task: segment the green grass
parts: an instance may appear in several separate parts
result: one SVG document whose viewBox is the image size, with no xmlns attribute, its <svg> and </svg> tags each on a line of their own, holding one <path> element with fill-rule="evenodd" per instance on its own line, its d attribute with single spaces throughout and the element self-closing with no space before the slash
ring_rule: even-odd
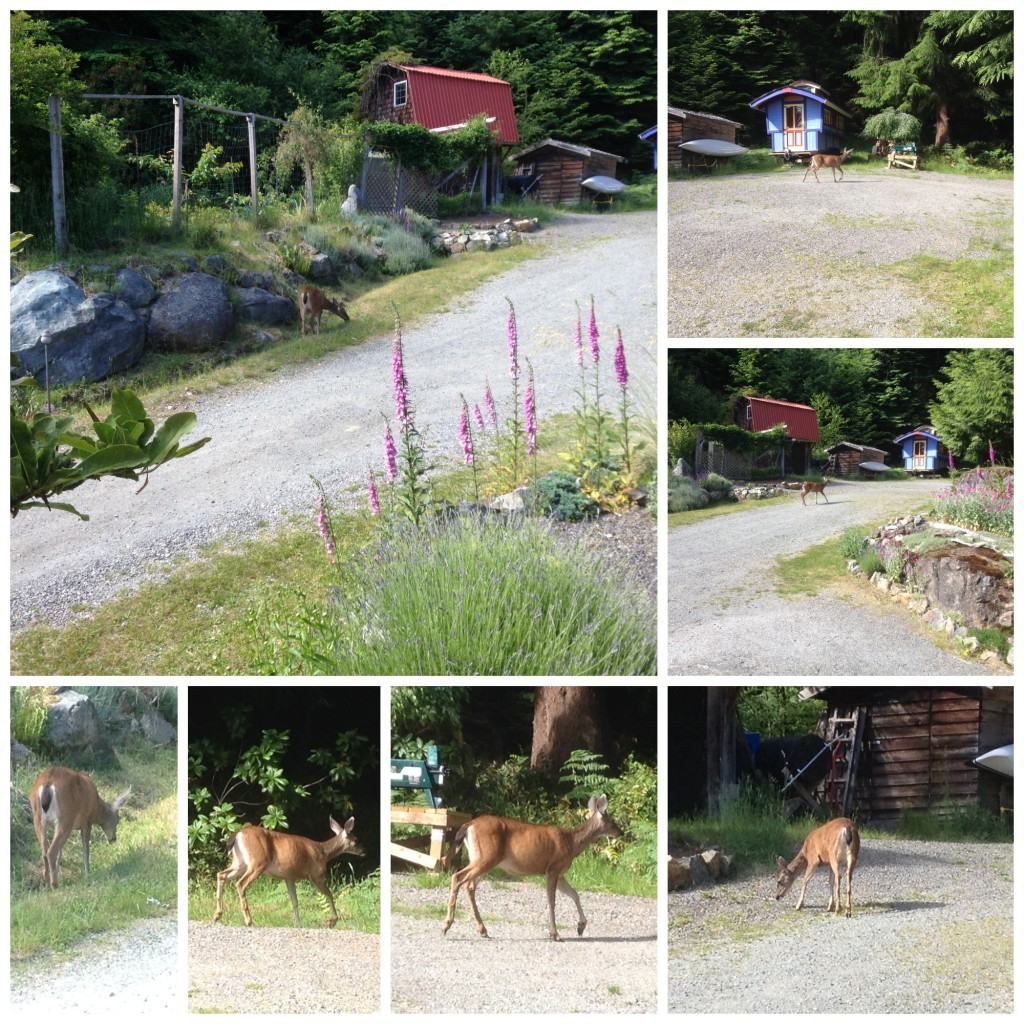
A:
<svg viewBox="0 0 1024 1024">
<path fill-rule="evenodd" d="M 94 828 L 90 852 L 90 878 L 85 880 L 79 834 L 75 833 L 64 847 L 57 890 L 41 889 L 41 856 L 31 822 L 19 809 L 11 814 L 11 863 L 10 941 L 12 961 L 23 960 L 43 950 L 66 950 L 89 934 L 115 930 L 141 918 L 173 916 L 177 909 L 177 751 L 148 747 L 117 751 L 120 768 L 90 771 L 102 797 L 110 801 L 131 783 L 133 793 L 122 811 L 115 845 L 107 843 L 101 831 Z M 12 808 L 20 807 L 15 794 L 26 793 L 42 766 L 12 768 Z"/>
<path fill-rule="evenodd" d="M 679 526 L 695 523 L 725 515 L 748 512 L 758 507 L 766 507 L 778 505 L 788 500 L 788 495 L 781 494 L 774 497 L 757 500 L 750 499 L 735 503 L 729 503 L 712 506 L 707 508 L 668 514 L 666 518 L 669 529 Z"/>
<path fill-rule="evenodd" d="M 966 806 L 950 802 L 931 811 L 909 811 L 904 814 L 896 834 L 902 838 L 920 840 L 958 842 L 998 842 L 1013 843 L 1013 824 L 978 806 Z"/>
<path fill-rule="evenodd" d="M 343 860 L 329 872 L 328 879 L 338 914 L 336 929 L 372 933 L 380 933 L 380 874 L 376 873 L 353 884 L 347 884 Z M 263 876 L 248 888 L 246 895 L 255 927 L 294 927 L 294 915 L 285 882 Z M 305 928 L 323 927 L 329 916 L 329 907 L 326 900 L 310 882 L 298 881 L 296 887 L 301 926 Z M 216 879 L 210 878 L 197 883 L 190 883 L 188 906 L 188 920 L 212 921 L 216 903 Z M 220 922 L 225 925 L 245 927 L 234 882 L 224 886 L 224 915 Z"/>
</svg>

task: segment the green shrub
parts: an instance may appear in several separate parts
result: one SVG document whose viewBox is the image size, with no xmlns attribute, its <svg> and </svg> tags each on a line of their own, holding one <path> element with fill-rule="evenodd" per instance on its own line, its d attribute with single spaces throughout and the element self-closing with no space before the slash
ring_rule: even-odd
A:
<svg viewBox="0 0 1024 1024">
<path fill-rule="evenodd" d="M 399 224 L 389 224 L 385 229 L 382 236 L 382 247 L 385 253 L 385 272 L 395 276 L 411 273 L 429 268 L 431 264 L 431 253 L 428 245 L 421 236 L 412 233 Z"/>
<path fill-rule="evenodd" d="M 705 508 L 709 503 L 709 496 L 691 477 L 672 478 L 668 498 L 668 511 L 672 513 Z"/>
<path fill-rule="evenodd" d="M 570 474 L 562 471 L 553 471 L 537 480 L 535 488 L 540 510 L 551 515 L 555 520 L 574 522 L 598 513 L 599 507 L 591 498 L 581 492 L 578 479 Z"/>
<path fill-rule="evenodd" d="M 732 489 L 733 485 L 729 480 L 715 473 L 709 473 L 703 482 L 702 486 L 708 493 L 710 501 L 714 501 L 735 500 Z"/>
<path fill-rule="evenodd" d="M 870 576 L 877 572 L 884 572 L 885 566 L 877 552 L 874 548 L 867 548 L 861 552 L 858 558 L 858 565 L 863 573 Z"/>
<path fill-rule="evenodd" d="M 865 538 L 862 531 L 858 528 L 848 528 L 843 532 L 840 542 L 840 553 L 844 559 L 848 560 L 853 559 L 859 559 L 864 547 Z"/>
</svg>

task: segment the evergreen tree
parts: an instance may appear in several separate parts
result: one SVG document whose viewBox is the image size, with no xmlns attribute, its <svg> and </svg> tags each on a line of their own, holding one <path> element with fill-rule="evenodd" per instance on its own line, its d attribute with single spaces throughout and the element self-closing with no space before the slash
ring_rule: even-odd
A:
<svg viewBox="0 0 1024 1024">
<path fill-rule="evenodd" d="M 1013 463 L 1013 353 L 1012 349 L 980 348 L 950 352 L 940 373 L 945 380 L 935 382 L 937 389 L 935 400 L 930 407 L 930 419 L 938 435 L 953 453 L 974 463 L 987 462 L 990 444 L 995 450 L 998 460 L 1006 464 Z"/>
</svg>

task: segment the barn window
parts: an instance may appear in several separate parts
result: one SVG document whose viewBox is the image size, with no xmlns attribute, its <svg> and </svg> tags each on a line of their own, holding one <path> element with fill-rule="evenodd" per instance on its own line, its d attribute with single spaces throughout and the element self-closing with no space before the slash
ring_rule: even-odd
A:
<svg viewBox="0 0 1024 1024">
<path fill-rule="evenodd" d="M 393 105 L 396 107 L 405 106 L 408 101 L 408 80 L 402 80 L 394 82 L 393 99 Z"/>
</svg>

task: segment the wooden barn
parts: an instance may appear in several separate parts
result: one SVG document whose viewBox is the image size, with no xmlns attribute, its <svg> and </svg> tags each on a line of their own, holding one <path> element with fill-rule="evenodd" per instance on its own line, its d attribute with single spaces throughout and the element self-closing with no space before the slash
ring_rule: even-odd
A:
<svg viewBox="0 0 1024 1024">
<path fill-rule="evenodd" d="M 382 60 L 373 66 L 362 94 L 362 111 L 367 120 L 419 125 L 440 134 L 464 128 L 474 118 L 482 116 L 494 139 L 494 152 L 478 170 L 477 186 L 482 190 L 484 206 L 502 190 L 501 166 L 504 154 L 520 142 L 510 85 L 504 81 L 487 75 L 422 65 L 404 65 Z"/>
<path fill-rule="evenodd" d="M 680 143 L 705 139 L 736 143 L 736 130 L 742 126 L 738 123 L 713 114 L 672 107 L 669 106 L 667 124 L 667 156 L 669 168 L 681 169 L 689 165 L 693 155 L 679 148 Z"/>
<path fill-rule="evenodd" d="M 779 426 L 785 427 L 789 441 L 785 455 L 783 473 L 806 474 L 812 470 L 812 448 L 821 440 L 816 413 L 812 407 L 795 403 L 744 395 L 734 404 L 734 421 L 738 426 L 753 432 L 764 432 Z"/>
<path fill-rule="evenodd" d="M 863 472 L 862 464 L 885 464 L 886 454 L 883 450 L 868 446 L 842 441 L 826 449 L 830 460 L 827 473 L 837 476 L 852 476 Z"/>
<path fill-rule="evenodd" d="M 805 688 L 799 696 L 826 700 L 830 714 L 848 715 L 856 711 L 862 719 L 862 741 L 854 784 L 853 813 L 860 820 L 897 822 L 907 811 L 942 811 L 952 806 L 978 805 L 998 814 L 1012 807 L 1012 779 L 970 764 L 979 755 L 1013 743 L 1013 686 L 945 687 L 883 686 L 874 687 L 846 686 Z"/>
<path fill-rule="evenodd" d="M 626 162 L 625 158 L 590 147 L 560 141 L 549 138 L 510 156 L 516 165 L 515 176 L 519 178 L 527 179 L 524 186 L 528 195 L 541 202 L 571 206 L 578 205 L 584 192 L 582 182 L 593 176 L 617 177 L 618 165 Z"/>
<path fill-rule="evenodd" d="M 781 156 L 804 157 L 817 152 L 840 151 L 847 142 L 846 127 L 851 115 L 828 98 L 828 92 L 819 84 L 804 79 L 774 89 L 751 101 L 750 107 L 764 112 L 772 153 Z"/>
<path fill-rule="evenodd" d="M 948 469 L 949 451 L 935 432 L 935 427 L 925 424 L 910 432 L 894 439 L 894 443 L 901 445 L 904 470 L 914 473 L 925 473 L 942 472 Z"/>
</svg>

